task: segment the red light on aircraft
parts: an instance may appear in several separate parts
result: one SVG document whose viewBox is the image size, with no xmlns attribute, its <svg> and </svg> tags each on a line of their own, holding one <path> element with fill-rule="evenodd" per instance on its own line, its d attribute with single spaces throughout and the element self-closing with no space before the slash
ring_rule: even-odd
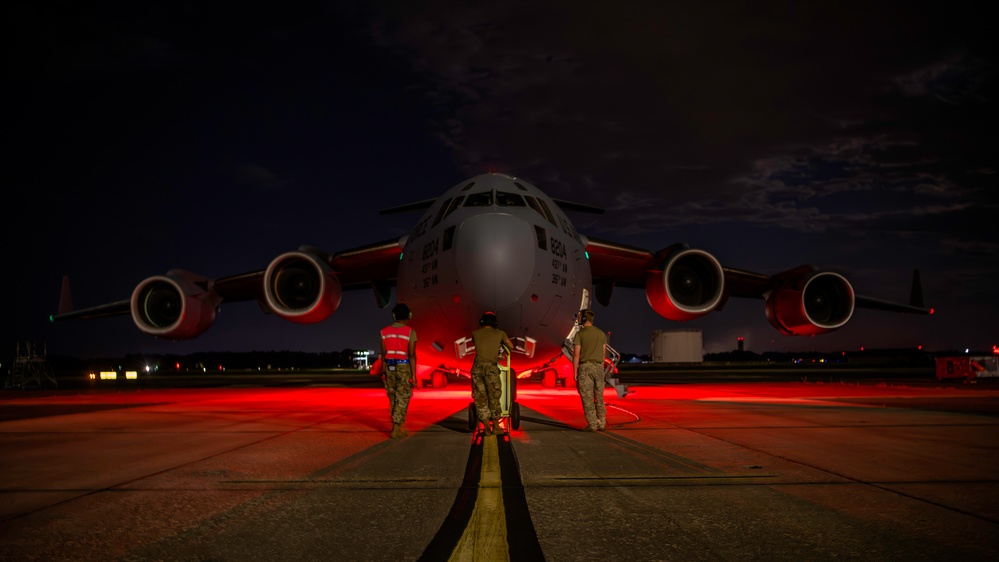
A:
<svg viewBox="0 0 999 562">
<path fill-rule="evenodd" d="M 532 302 L 537 302 L 539 298 L 538 295 L 534 294 L 532 294 L 531 297 L 530 296 Z"/>
<path fill-rule="evenodd" d="M 460 303 L 461 299 L 460 295 L 456 294 L 454 296 L 453 294 L 452 300 L 455 304 Z"/>
<path fill-rule="evenodd" d="M 176 370 L 180 370 L 180 363 L 178 362 L 176 362 L 175 365 Z"/>
</svg>

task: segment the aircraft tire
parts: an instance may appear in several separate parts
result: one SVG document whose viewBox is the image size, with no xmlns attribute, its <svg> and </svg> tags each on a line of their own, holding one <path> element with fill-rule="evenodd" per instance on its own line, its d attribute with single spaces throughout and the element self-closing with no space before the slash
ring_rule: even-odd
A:
<svg viewBox="0 0 999 562">
<path fill-rule="evenodd" d="M 468 406 L 468 423 L 469 431 L 473 433 L 476 431 L 478 423 L 476 410 L 474 401 Z"/>
<path fill-rule="evenodd" d="M 431 384 L 432 388 L 437 389 L 445 388 L 447 385 L 447 379 L 445 373 L 438 371 L 434 371 L 431 376 Z"/>
<path fill-rule="evenodd" d="M 570 376 L 563 379 L 565 388 L 576 388 L 577 386 L 575 377 L 571 376 Z"/>
<path fill-rule="evenodd" d="M 510 427 L 514 430 L 519 430 L 520 426 L 520 407 L 519 403 L 515 402 L 511 405 L 510 414 Z"/>
<path fill-rule="evenodd" d="M 541 383 L 543 388 L 554 388 L 556 384 L 556 377 L 554 371 L 547 371 L 543 373 Z"/>
</svg>

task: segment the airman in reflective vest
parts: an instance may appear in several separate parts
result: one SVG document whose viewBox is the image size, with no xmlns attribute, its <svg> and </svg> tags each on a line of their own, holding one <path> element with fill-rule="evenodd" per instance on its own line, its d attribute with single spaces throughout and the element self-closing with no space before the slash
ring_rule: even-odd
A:
<svg viewBox="0 0 999 562">
<path fill-rule="evenodd" d="M 417 336 L 415 330 L 406 325 L 413 315 L 407 305 L 400 303 L 393 308 L 392 313 L 394 322 L 380 331 L 381 345 L 381 358 L 383 379 L 388 398 L 393 426 L 390 437 L 394 439 L 408 436 L 403 426 L 415 383 L 416 351 Z"/>
</svg>

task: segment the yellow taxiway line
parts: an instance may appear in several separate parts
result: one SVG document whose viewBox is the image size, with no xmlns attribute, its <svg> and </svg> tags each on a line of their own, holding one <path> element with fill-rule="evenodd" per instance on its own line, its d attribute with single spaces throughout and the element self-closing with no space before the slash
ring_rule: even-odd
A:
<svg viewBox="0 0 999 562">
<path fill-rule="evenodd" d="M 484 436 L 482 463 L 477 500 L 468 524 L 449 560 L 451 562 L 510 562 L 509 549 L 507 541 L 507 528 L 502 493 L 502 485 L 497 441 L 498 437 L 494 435 Z"/>
</svg>

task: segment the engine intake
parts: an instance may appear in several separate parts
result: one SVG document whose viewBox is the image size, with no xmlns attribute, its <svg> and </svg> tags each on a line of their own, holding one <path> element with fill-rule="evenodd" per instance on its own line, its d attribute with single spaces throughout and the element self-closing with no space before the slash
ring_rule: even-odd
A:
<svg viewBox="0 0 999 562">
<path fill-rule="evenodd" d="M 661 271 L 650 272 L 646 282 L 646 296 L 651 307 L 660 315 L 670 320 L 681 321 L 696 319 L 714 310 L 721 302 L 724 285 L 724 274 L 720 263 L 710 254 L 699 249 L 682 248 L 667 255 Z"/>
<path fill-rule="evenodd" d="M 173 270 L 164 275 L 154 276 L 146 279 L 139 283 L 132 293 L 130 307 L 133 321 L 142 332 L 155 336 L 178 340 L 194 338 L 205 331 L 213 324 L 221 298 L 207 288 L 207 279 L 187 271 Z"/>
<path fill-rule="evenodd" d="M 316 323 L 326 319 L 337 309 L 341 301 L 342 289 L 339 280 L 322 258 L 310 252 L 300 250 L 283 254 L 272 261 L 265 272 L 264 281 L 264 293 L 267 306 L 276 314 L 286 320 L 302 324 Z"/>
<path fill-rule="evenodd" d="M 785 335 L 816 335 L 826 333 L 839 328 L 846 324 L 852 316 L 855 305 L 855 295 L 851 284 L 841 275 L 830 272 L 810 272 L 789 277 L 787 281 L 772 292 L 767 299 L 766 312 L 769 323 Z"/>
</svg>

